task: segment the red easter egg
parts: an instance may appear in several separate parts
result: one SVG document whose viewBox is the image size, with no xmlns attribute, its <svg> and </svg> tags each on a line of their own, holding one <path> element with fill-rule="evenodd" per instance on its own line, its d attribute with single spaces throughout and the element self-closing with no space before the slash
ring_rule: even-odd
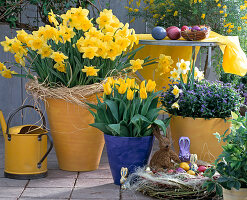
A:
<svg viewBox="0 0 247 200">
<path fill-rule="evenodd" d="M 204 166 L 202 165 L 198 167 L 198 171 L 200 172 L 204 172 L 207 168 Z"/>
<path fill-rule="evenodd" d="M 181 36 L 181 30 L 179 28 L 175 27 L 170 29 L 169 30 L 167 33 L 168 37 L 172 40 L 178 40 Z"/>
<path fill-rule="evenodd" d="M 181 29 L 181 31 L 189 30 L 189 27 L 187 26 L 183 26 Z"/>
<path fill-rule="evenodd" d="M 167 28 L 166 31 L 167 33 L 170 29 L 175 28 L 179 28 L 175 26 L 171 26 Z"/>
</svg>

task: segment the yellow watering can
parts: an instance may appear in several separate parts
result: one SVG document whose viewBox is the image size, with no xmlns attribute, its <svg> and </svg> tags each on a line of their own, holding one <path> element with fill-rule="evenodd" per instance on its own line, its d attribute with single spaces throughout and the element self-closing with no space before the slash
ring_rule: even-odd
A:
<svg viewBox="0 0 247 200">
<path fill-rule="evenodd" d="M 29 105 L 24 105 L 19 108 L 11 114 L 6 124 L 2 111 L 0 109 L 0 120 L 5 141 L 5 166 L 4 175 L 6 178 L 21 179 L 33 179 L 45 177 L 47 174 L 47 157 L 53 146 L 53 142 L 51 137 L 47 133 L 49 132 L 45 129 L 46 123 L 43 113 L 37 108 L 33 106 Z M 42 120 L 42 127 L 34 125 L 26 125 L 11 127 L 10 129 L 10 124 L 15 114 L 25 108 L 33 108 L 39 113 Z M 50 142 L 50 146 L 47 151 L 47 137 Z"/>
</svg>

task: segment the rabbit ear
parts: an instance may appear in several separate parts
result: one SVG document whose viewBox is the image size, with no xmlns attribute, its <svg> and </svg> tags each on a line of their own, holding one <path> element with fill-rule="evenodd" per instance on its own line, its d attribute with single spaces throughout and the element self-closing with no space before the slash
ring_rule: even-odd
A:
<svg viewBox="0 0 247 200">
<path fill-rule="evenodd" d="M 158 139 L 159 143 L 160 143 L 164 140 L 162 134 L 161 136 L 160 130 L 158 126 L 159 125 L 153 124 L 152 123 L 153 132 L 154 136 Z"/>
</svg>

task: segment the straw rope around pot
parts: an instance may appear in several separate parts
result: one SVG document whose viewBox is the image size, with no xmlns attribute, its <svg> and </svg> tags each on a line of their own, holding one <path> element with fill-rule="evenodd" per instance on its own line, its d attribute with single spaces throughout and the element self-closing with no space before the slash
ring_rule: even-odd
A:
<svg viewBox="0 0 247 200">
<path fill-rule="evenodd" d="M 85 100 L 86 101 L 90 103 L 94 102 L 90 102 L 89 98 L 91 95 L 98 94 L 103 92 L 103 84 L 105 80 L 99 83 L 95 83 L 90 85 L 81 85 L 70 88 L 63 86 L 61 86 L 53 88 L 43 83 L 38 83 L 38 82 L 37 78 L 36 80 L 30 80 L 30 81 L 26 83 L 25 88 L 28 94 L 29 94 L 33 96 L 35 100 L 42 99 L 40 100 L 46 101 L 46 97 L 47 98 L 61 99 L 71 103 L 74 103 L 81 106 L 88 108 L 89 107 L 85 104 Z"/>
</svg>

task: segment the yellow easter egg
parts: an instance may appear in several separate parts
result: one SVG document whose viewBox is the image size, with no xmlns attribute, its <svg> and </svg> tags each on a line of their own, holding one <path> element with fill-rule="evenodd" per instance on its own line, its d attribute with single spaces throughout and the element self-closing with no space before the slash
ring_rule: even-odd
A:
<svg viewBox="0 0 247 200">
<path fill-rule="evenodd" d="M 189 164 L 185 162 L 181 162 L 179 166 L 185 170 L 186 171 L 188 171 L 190 169 Z"/>
<path fill-rule="evenodd" d="M 195 175 L 195 172 L 191 170 L 187 171 L 187 173 L 191 175 Z"/>
</svg>

